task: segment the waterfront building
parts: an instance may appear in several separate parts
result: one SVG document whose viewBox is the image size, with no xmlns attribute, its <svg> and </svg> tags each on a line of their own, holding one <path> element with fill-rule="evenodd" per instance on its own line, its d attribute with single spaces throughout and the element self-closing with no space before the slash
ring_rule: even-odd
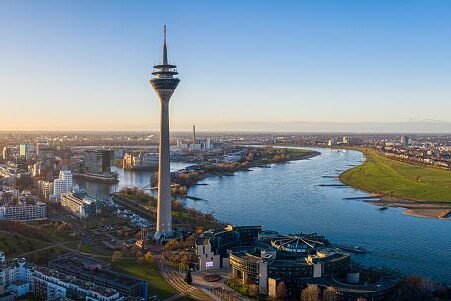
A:
<svg viewBox="0 0 451 301">
<path fill-rule="evenodd" d="M 197 238 L 195 244 L 199 270 L 204 271 L 226 268 L 232 268 L 232 277 L 241 281 L 243 285 L 252 284 L 258 285 L 259 293 L 273 298 L 277 296 L 277 287 L 280 282 L 284 283 L 289 295 L 298 297 L 301 289 L 309 284 L 318 284 L 319 286 L 336 288 L 337 300 L 350 300 L 349 296 L 356 298 L 370 296 L 377 300 L 393 295 L 399 282 L 399 278 L 395 276 L 385 276 L 373 281 L 363 280 L 356 276 L 357 271 L 352 269 L 350 254 L 332 246 L 325 237 L 317 234 L 302 234 L 283 235 L 273 231 L 263 231 L 261 226 L 229 226 L 222 230 L 205 232 Z"/>
<path fill-rule="evenodd" d="M 24 204 L 6 205 L 0 206 L 0 220 L 21 221 L 26 221 L 47 220 L 47 211 L 46 204 L 41 202 L 37 202 L 36 204 Z"/>
<path fill-rule="evenodd" d="M 114 157 L 114 152 L 110 150 L 104 150 L 101 149 L 97 150 L 89 150 L 85 151 L 84 166 L 86 173 L 99 174 L 111 173 L 111 162 Z"/>
<path fill-rule="evenodd" d="M 123 168 L 128 169 L 145 169 L 158 166 L 158 154 L 154 153 L 144 152 L 129 152 L 124 155 L 123 160 Z"/>
<path fill-rule="evenodd" d="M 175 77 L 178 73 L 175 65 L 171 65 L 168 61 L 166 39 L 166 25 L 164 31 L 163 53 L 162 64 L 154 66 L 153 77 L 150 81 L 153 88 L 157 94 L 160 100 L 161 113 L 160 118 L 160 133 L 159 156 L 158 191 L 157 220 L 154 238 L 158 241 L 169 239 L 174 237 L 172 226 L 171 203 L 171 196 L 170 157 L 169 117 L 169 101 L 180 81 L 181 80 Z"/>
<path fill-rule="evenodd" d="M 75 216 L 81 219 L 92 216 L 96 215 L 96 199 L 89 196 L 83 192 L 77 192 L 73 193 L 66 193 L 62 194 L 61 199 L 61 206 Z"/>
<path fill-rule="evenodd" d="M 72 191 L 73 185 L 73 178 L 72 173 L 69 169 L 64 171 L 60 171 L 58 179 L 54 180 L 53 191 L 55 198 L 60 199 L 60 198 L 63 193 L 67 193 Z"/>
<path fill-rule="evenodd" d="M 177 148 L 182 150 L 197 151 L 202 151 L 209 150 L 213 149 L 210 137 L 205 139 L 198 139 L 197 138 L 196 143 L 190 143 L 181 139 L 177 139 Z"/>
</svg>

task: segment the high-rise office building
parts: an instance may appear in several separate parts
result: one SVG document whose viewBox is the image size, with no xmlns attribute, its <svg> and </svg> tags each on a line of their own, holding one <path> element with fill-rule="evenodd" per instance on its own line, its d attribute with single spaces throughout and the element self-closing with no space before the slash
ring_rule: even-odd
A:
<svg viewBox="0 0 451 301">
<path fill-rule="evenodd" d="M 163 53 L 162 64 L 153 66 L 154 70 L 152 73 L 155 77 L 150 80 L 151 85 L 159 97 L 161 109 L 160 122 L 160 135 L 159 158 L 158 191 L 157 219 L 156 230 L 154 237 L 157 241 L 160 241 L 174 237 L 172 226 L 171 205 L 171 190 L 170 186 L 171 182 L 170 173 L 170 149 L 169 126 L 169 101 L 180 81 L 179 79 L 175 77 L 178 73 L 175 65 L 169 64 L 167 55 L 166 32 L 166 25 L 164 31 Z"/>
<path fill-rule="evenodd" d="M 31 144 L 21 144 L 19 148 L 19 154 L 21 159 L 25 160 L 29 160 L 31 158 L 32 146 Z"/>
<path fill-rule="evenodd" d="M 114 157 L 114 152 L 110 150 L 89 150 L 85 152 L 84 164 L 86 172 L 89 173 L 98 174 L 111 173 L 111 162 Z"/>
</svg>

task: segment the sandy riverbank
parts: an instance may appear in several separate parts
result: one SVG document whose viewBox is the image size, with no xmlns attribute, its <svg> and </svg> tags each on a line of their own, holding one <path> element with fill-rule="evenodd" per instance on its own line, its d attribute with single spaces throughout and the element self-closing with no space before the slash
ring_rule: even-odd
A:
<svg viewBox="0 0 451 301">
<path fill-rule="evenodd" d="M 383 197 L 379 200 L 368 200 L 367 202 L 377 206 L 394 207 L 398 207 L 406 209 L 404 214 L 417 217 L 432 218 L 451 220 L 451 204 L 446 204 L 434 202 L 426 201 L 420 201 L 400 200 L 392 198 L 387 197 Z"/>
<path fill-rule="evenodd" d="M 366 159 L 364 163 L 340 174 L 339 178 L 342 183 L 355 188 L 380 197 L 372 200 L 366 200 L 367 202 L 377 206 L 392 207 L 398 207 L 406 209 L 405 214 L 411 216 L 444 219 L 451 219 L 451 202 L 449 202 L 451 196 L 448 183 L 451 181 L 451 172 L 414 165 L 388 158 L 373 150 L 366 150 L 355 148 L 354 150 L 364 153 Z"/>
</svg>

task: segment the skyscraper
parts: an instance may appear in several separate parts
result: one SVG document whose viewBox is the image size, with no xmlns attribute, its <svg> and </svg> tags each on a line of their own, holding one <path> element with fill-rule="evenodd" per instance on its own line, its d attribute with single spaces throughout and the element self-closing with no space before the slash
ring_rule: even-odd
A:
<svg viewBox="0 0 451 301">
<path fill-rule="evenodd" d="M 160 118 L 160 134 L 159 157 L 158 192 L 157 218 L 156 231 L 154 237 L 157 241 L 173 238 L 174 234 L 172 228 L 171 204 L 170 152 L 169 129 L 169 101 L 180 81 L 179 79 L 175 77 L 178 73 L 175 66 L 168 63 L 166 39 L 166 26 L 164 26 L 164 36 L 162 64 L 154 66 L 153 77 L 150 81 L 153 88 L 157 94 L 160 100 L 161 113 Z"/>
<path fill-rule="evenodd" d="M 31 155 L 32 145 L 28 144 L 21 144 L 19 148 L 20 154 L 20 158 L 24 160 L 29 160 Z"/>
</svg>

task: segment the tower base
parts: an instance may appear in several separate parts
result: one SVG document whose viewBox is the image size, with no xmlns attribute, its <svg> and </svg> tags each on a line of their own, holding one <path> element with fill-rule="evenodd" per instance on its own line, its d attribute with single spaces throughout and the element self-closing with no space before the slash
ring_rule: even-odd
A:
<svg viewBox="0 0 451 301">
<path fill-rule="evenodd" d="M 158 243 L 163 243 L 172 240 L 178 240 L 182 238 L 182 234 L 180 232 L 174 231 L 169 232 L 165 231 L 156 231 L 153 236 L 154 240 Z"/>
</svg>

